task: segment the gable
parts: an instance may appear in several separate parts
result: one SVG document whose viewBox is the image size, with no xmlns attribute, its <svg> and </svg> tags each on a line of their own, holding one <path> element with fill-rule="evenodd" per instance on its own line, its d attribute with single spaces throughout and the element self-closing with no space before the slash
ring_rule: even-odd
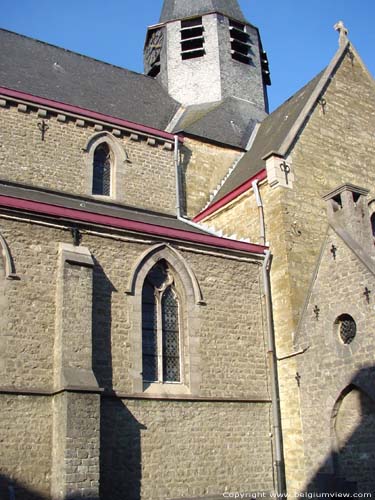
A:
<svg viewBox="0 0 375 500">
<path fill-rule="evenodd" d="M 322 104 L 321 110 L 324 114 L 328 109 L 329 103 L 322 100 L 334 82 L 336 93 L 351 94 L 350 112 L 345 114 L 350 117 L 359 112 L 359 118 L 371 118 L 374 112 L 373 107 L 375 96 L 375 91 L 374 81 L 357 52 L 351 44 L 347 42 L 341 46 L 327 68 L 319 74 L 304 87 L 261 122 L 250 149 L 243 157 L 221 188 L 211 200 L 211 206 L 230 193 L 254 175 L 265 167 L 265 160 L 269 154 L 274 154 L 284 157 L 288 155 L 304 132 L 306 126 L 317 107 L 318 103 Z M 366 96 L 362 103 L 358 102 L 358 95 Z M 370 109 L 366 113 L 361 104 L 365 104 Z M 352 65 L 353 71 L 348 71 L 348 64 Z M 345 111 L 348 111 L 348 103 L 345 103 Z M 361 126 L 362 131 L 368 128 Z M 344 110 L 340 106 L 340 113 Z M 323 109 L 326 104 L 327 108 Z"/>
</svg>

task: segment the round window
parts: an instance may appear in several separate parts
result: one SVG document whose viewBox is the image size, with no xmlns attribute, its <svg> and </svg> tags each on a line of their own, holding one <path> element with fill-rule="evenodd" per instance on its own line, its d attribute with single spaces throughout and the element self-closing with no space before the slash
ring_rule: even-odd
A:
<svg viewBox="0 0 375 500">
<path fill-rule="evenodd" d="M 338 326 L 338 333 L 340 338 L 342 342 L 346 345 L 350 344 L 353 340 L 355 338 L 357 329 L 356 324 L 354 320 L 351 316 L 347 314 L 342 314 L 344 315 L 339 316 L 335 322 Z"/>
</svg>

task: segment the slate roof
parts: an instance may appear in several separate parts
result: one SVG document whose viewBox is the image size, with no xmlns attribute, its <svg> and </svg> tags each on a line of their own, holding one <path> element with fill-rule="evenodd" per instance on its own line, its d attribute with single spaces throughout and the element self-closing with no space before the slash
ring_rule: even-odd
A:
<svg viewBox="0 0 375 500">
<path fill-rule="evenodd" d="M 80 107 L 162 130 L 164 130 L 180 105 L 171 98 L 161 85 L 153 78 L 118 67 L 39 41 L 8 31 L 0 29 L 0 86 Z"/>
<path fill-rule="evenodd" d="M 69 194 L 65 194 L 57 191 L 47 190 L 4 181 L 0 181 L 0 195 L 7 196 L 49 204 L 66 208 L 124 219 L 132 221 L 145 223 L 167 228 L 182 230 L 204 235 L 208 235 L 208 231 L 193 226 L 178 219 L 174 216 L 165 214 L 103 201 L 99 201 L 84 197 Z"/>
<path fill-rule="evenodd" d="M 265 167 L 265 160 L 262 158 L 270 152 L 278 152 L 302 111 L 320 82 L 324 71 L 319 74 L 266 118 L 260 125 L 254 141 L 249 151 L 245 153 L 227 180 L 211 201 L 210 205 L 216 202 L 241 185 Z"/>
<path fill-rule="evenodd" d="M 236 20 L 248 23 L 245 19 L 237 0 L 164 0 L 163 6 L 159 22 L 163 23 L 174 20 L 189 17 L 198 16 L 213 12 L 218 12 Z"/>
<path fill-rule="evenodd" d="M 172 119 L 180 108 L 180 104 L 170 97 L 158 81 L 150 77 L 118 67 L 21 35 L 0 28 L 0 86 L 112 116 L 161 130 L 165 130 Z M 256 123 L 264 118 L 266 114 L 247 101 L 235 98 L 228 98 L 220 102 L 191 106 L 186 109 L 172 132 L 181 132 L 238 148 L 244 150 Z"/>
<path fill-rule="evenodd" d="M 267 114 L 255 106 L 250 102 L 233 97 L 229 97 L 221 101 L 212 103 L 188 106 L 172 131 L 176 133 L 182 131 L 187 134 L 204 138 L 216 142 L 224 143 L 238 148 L 245 149 L 256 124 L 265 118 Z"/>
</svg>

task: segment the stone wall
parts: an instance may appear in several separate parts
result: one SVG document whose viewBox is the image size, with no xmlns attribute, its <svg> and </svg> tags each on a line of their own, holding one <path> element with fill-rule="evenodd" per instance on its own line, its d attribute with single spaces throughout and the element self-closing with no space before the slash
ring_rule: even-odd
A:
<svg viewBox="0 0 375 500">
<path fill-rule="evenodd" d="M 107 131 L 116 147 L 112 148 L 115 164 L 111 201 L 156 211 L 175 214 L 176 199 L 175 194 L 175 175 L 172 143 L 151 138 L 148 142 L 147 137 L 126 131 L 122 131 L 63 115 L 48 113 L 44 119 L 48 127 L 43 141 L 38 125 L 42 119 L 38 114 L 36 108 L 24 105 L 17 106 L 10 103 L 0 108 L 2 126 L 0 132 L 0 164 L 6 166 L 1 173 L 1 179 L 84 196 L 91 196 L 92 188 L 92 151 L 86 149 L 94 135 Z"/>
<path fill-rule="evenodd" d="M 375 127 L 375 105 L 374 82 L 356 56 L 352 58 L 347 54 L 323 94 L 326 103 L 324 110 L 317 103 L 296 141 L 287 160 L 291 167 L 294 179 L 289 188 L 262 188 L 261 193 L 263 198 L 266 229 L 266 239 L 274 256 L 271 273 L 271 281 L 278 357 L 282 357 L 296 351 L 293 339 L 327 227 L 326 208 L 322 196 L 339 185 L 348 182 L 370 189 L 369 201 L 374 199 L 375 172 L 372 167 L 375 150 L 373 138 Z M 304 449 L 300 416 L 300 404 L 295 377 L 298 370 L 296 359 L 292 356 L 279 364 L 279 375 L 288 489 L 292 495 L 303 487 L 305 476 L 303 461 Z M 253 195 L 249 195 L 232 204 L 232 213 L 223 210 L 206 221 L 210 225 L 214 225 L 218 230 L 222 224 L 228 234 L 236 233 L 242 237 L 254 237 L 253 228 L 258 227 L 258 217 L 249 201 Z"/>
<path fill-rule="evenodd" d="M 191 138 L 186 138 L 181 149 L 180 162 L 180 166 L 182 182 L 182 189 L 186 202 L 185 210 L 188 216 L 192 218 L 205 208 L 209 200 L 210 195 L 219 185 L 237 159 L 240 159 L 240 152 L 208 143 L 200 142 Z"/>
<path fill-rule="evenodd" d="M 375 107 L 374 84 L 356 57 L 352 60 L 347 54 L 323 96 L 326 102 L 324 111 L 317 105 L 297 141 L 289 159 L 295 179 L 292 189 L 281 189 L 280 203 L 266 209 L 266 220 L 282 217 L 284 225 L 275 227 L 275 232 L 267 232 L 275 258 L 273 270 L 272 284 L 278 352 L 279 357 L 294 352 L 293 334 L 301 314 L 303 305 L 327 227 L 326 208 L 322 196 L 344 182 L 371 187 L 375 185 L 375 173 L 371 167 L 375 149 L 372 133 L 375 129 L 374 117 Z M 291 358 L 280 366 L 280 380 L 283 422 L 287 463 L 287 472 L 292 491 L 302 487 L 304 473 L 298 456 L 302 451 L 302 435 L 299 422 L 299 399 L 295 385 L 291 383 L 296 373 L 295 359 Z M 310 453 L 311 449 L 305 445 L 306 452 Z M 283 226 L 283 236 L 278 236 Z"/>
<path fill-rule="evenodd" d="M 226 205 L 221 209 L 204 219 L 204 226 L 209 227 L 213 227 L 216 231 L 222 230 L 224 235 L 230 236 L 235 233 L 238 239 L 249 239 L 254 243 L 265 244 L 261 239 L 261 230 L 259 208 L 257 205 L 255 196 L 252 190 L 245 193 Z M 259 186 L 261 198 L 264 197 L 264 193 L 270 190 L 268 184 L 263 184 Z"/>
<path fill-rule="evenodd" d="M 170 498 L 222 496 L 225 491 L 233 492 L 270 491 L 272 487 L 272 472 L 269 465 L 271 457 L 270 441 L 265 424 L 269 417 L 269 404 L 257 404 L 214 402 L 139 401 L 102 399 L 102 423 L 101 490 L 102 498 L 123 500 L 125 491 L 127 500 L 147 499 L 154 500 Z"/>
<path fill-rule="evenodd" d="M 3 368 L 0 378 L 0 390 L 11 390 L 15 393 L 1 409 L 15 423 L 4 428 L 4 474 L 47 498 L 51 487 L 54 500 L 76 491 L 94 498 L 101 480 L 105 498 L 121 498 L 120 491 L 130 471 L 133 481 L 131 488 L 147 499 L 169 494 L 173 497 L 206 495 L 221 492 L 224 488 L 272 489 L 272 461 L 269 412 L 270 407 L 264 335 L 263 296 L 261 281 L 261 261 L 224 253 L 215 256 L 187 245 L 171 245 L 194 274 L 202 292 L 203 304 L 194 304 L 194 318 L 186 317 L 187 343 L 192 342 L 189 329 L 194 319 L 200 363 L 191 367 L 192 374 L 199 374 L 196 391 L 191 395 L 188 381 L 183 395 L 175 394 L 146 395 L 134 394 L 133 373 L 135 362 L 134 335 L 140 336 L 130 305 L 137 298 L 129 295 L 129 282 L 136 263 L 142 254 L 158 243 L 124 234 L 83 230 L 81 247 L 72 247 L 69 227 L 51 227 L 27 219 L 1 218 L 0 228 L 12 254 L 18 279 L 6 281 L 4 296 L 8 303 L 7 326 L 1 333 Z M 20 446 L 13 462 L 11 448 L 19 436 L 27 435 L 34 428 L 49 429 L 49 438 L 41 443 L 36 433 L 36 449 L 46 472 L 39 478 L 39 466 L 21 469 L 16 465 L 21 452 Z M 106 390 L 99 413 L 99 397 L 86 374 L 91 370 L 87 321 L 80 321 L 79 312 L 86 317 L 91 285 L 92 289 L 92 368 L 100 387 Z M 17 401 L 22 401 L 25 420 L 34 411 L 23 431 L 16 427 L 17 412 L 13 408 Z M 69 375 L 59 379 L 59 384 L 68 384 L 61 394 L 54 394 L 53 375 L 59 372 L 60 362 Z M 115 470 L 119 478 L 118 484 L 108 478 L 108 468 L 116 455 L 120 458 Z M 45 397 L 16 395 L 22 391 L 41 392 Z M 83 387 L 71 387 L 70 377 Z M 28 462 L 26 453 L 20 463 Z M 135 447 L 128 447 L 129 440 Z"/>
<path fill-rule="evenodd" d="M 55 326 L 55 302 L 57 267 L 58 245 L 60 234 L 66 233 L 26 223 L 19 224 L 13 221 L 2 219 L 0 223 L 0 230 L 7 242 L 13 258 L 17 277 L 17 280 L 5 280 L 1 277 L 5 287 L 4 294 L 7 306 L 2 319 L 1 340 L 2 346 L 0 370 L 1 386 L 29 388 L 43 388 L 52 391 L 53 383 L 53 357 Z"/>
<path fill-rule="evenodd" d="M 375 277 L 344 242 L 330 229 L 323 251 L 318 271 L 296 340 L 299 347 L 310 347 L 298 360 L 297 368 L 300 375 L 300 394 L 306 466 L 306 485 L 315 481 L 318 473 L 335 474 L 347 480 L 358 482 L 358 492 L 374 491 L 373 470 L 375 459 L 371 424 L 375 419 L 373 386 L 374 380 L 373 333 L 375 322 L 372 312 L 374 300 L 370 295 L 369 302 L 364 294 L 366 286 L 371 291 L 375 286 Z M 351 343 L 345 345 L 340 336 L 338 318 L 344 314 L 350 315 L 356 323 L 357 333 Z M 336 255 L 333 259 L 332 244 L 336 249 Z M 318 318 L 314 311 L 319 308 Z"/>
<path fill-rule="evenodd" d="M 52 439 L 52 407 L 50 398 L 41 396 L 0 394 L 0 413 L 1 417 L 0 434 L 0 492 L 4 494 L 3 498 L 9 498 L 8 486 L 10 481 L 13 485 L 16 497 L 25 500 L 36 500 L 40 498 L 48 498 L 50 491 L 50 483 Z"/>
</svg>

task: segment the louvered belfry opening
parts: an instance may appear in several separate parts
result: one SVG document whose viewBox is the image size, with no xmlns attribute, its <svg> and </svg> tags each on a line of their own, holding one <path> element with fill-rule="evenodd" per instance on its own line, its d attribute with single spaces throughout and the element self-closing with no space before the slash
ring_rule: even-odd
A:
<svg viewBox="0 0 375 500">
<path fill-rule="evenodd" d="M 201 57 L 205 55 L 204 42 L 205 44 L 204 35 L 204 28 L 202 22 L 202 17 L 198 17 L 193 19 L 183 20 L 181 22 L 181 56 L 183 60 L 196 58 Z"/>
<path fill-rule="evenodd" d="M 232 58 L 236 60 L 245 64 L 250 64 L 251 60 L 250 55 L 250 37 L 246 30 L 246 25 L 233 20 L 229 20 L 229 24 L 231 45 L 231 50 Z"/>
</svg>

